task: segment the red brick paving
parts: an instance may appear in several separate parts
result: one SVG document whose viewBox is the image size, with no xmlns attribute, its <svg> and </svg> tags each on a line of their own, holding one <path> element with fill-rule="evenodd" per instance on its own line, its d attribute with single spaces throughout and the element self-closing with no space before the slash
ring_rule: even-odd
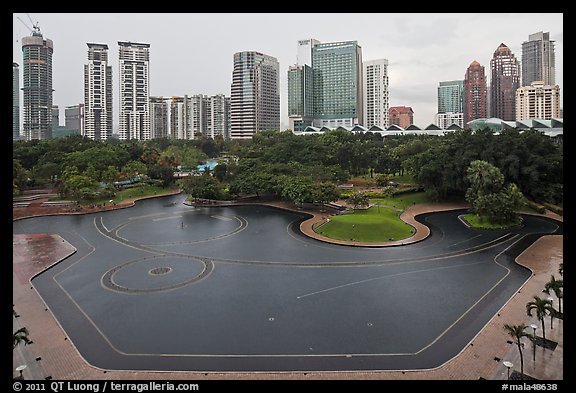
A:
<svg viewBox="0 0 576 393">
<path fill-rule="evenodd" d="M 224 373 L 109 371 L 95 368 L 85 362 L 70 341 L 65 339 L 65 334 L 30 284 L 21 281 L 22 272 L 17 273 L 21 251 L 15 250 L 13 282 L 13 301 L 16 311 L 21 315 L 18 319 L 20 326 L 27 326 L 34 344 L 13 350 L 13 369 L 22 363 L 23 357 L 31 360 L 41 355 L 41 367 L 31 367 L 24 371 L 24 378 L 39 379 L 48 376 L 58 380 L 98 380 L 102 379 L 123 380 L 160 380 L 164 379 L 177 380 L 225 379 L 238 380 L 338 379 L 418 379 L 429 380 L 480 379 L 506 379 L 506 371 L 502 363 L 493 359 L 510 360 L 515 364 L 514 369 L 519 370 L 516 347 L 507 343 L 509 338 L 503 329 L 504 324 L 533 323 L 532 319 L 526 315 L 525 304 L 535 295 L 541 295 L 543 287 L 553 273 L 558 277 L 558 266 L 563 260 L 563 236 L 543 236 L 517 258 L 517 262 L 528 267 L 535 273 L 460 354 L 440 367 L 422 371 L 342 372 L 254 373 Z M 524 357 L 524 373 L 539 379 L 563 379 L 563 322 L 556 319 L 554 329 L 546 332 L 546 337 L 559 343 L 555 351 L 541 351 L 537 353 L 536 365 L 532 361 L 529 342 Z M 454 204 L 414 205 L 402 215 L 409 223 L 415 215 L 429 211 L 454 209 Z M 66 252 L 56 246 L 53 252 L 54 259 Z M 326 213 L 311 212 L 316 220 L 322 220 Z M 42 263 L 35 265 L 38 269 L 51 262 L 45 257 Z M 418 227 L 419 236 L 424 236 L 427 232 Z M 54 245 L 69 247 L 63 243 L 55 241 Z M 308 227 L 309 223 L 301 227 L 309 234 Z M 562 217 L 551 214 L 556 219 L 562 222 Z M 15 245 L 21 245 L 19 238 Z"/>
</svg>

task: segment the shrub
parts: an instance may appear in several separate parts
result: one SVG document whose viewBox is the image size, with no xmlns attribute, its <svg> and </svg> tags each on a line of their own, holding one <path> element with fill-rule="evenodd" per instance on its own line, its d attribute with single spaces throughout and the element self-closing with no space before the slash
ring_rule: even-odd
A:
<svg viewBox="0 0 576 393">
<path fill-rule="evenodd" d="M 545 212 L 545 208 L 544 206 L 532 201 L 529 201 L 529 200 L 525 203 L 533 209 L 538 213 L 540 214 L 544 214 Z"/>
</svg>

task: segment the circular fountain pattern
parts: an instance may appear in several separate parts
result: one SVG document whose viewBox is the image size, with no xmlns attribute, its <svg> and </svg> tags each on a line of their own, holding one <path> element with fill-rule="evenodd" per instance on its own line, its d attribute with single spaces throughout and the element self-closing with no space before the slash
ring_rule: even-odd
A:
<svg viewBox="0 0 576 393">
<path fill-rule="evenodd" d="M 365 248 L 330 244 L 306 237 L 298 229 L 306 214 L 261 206 L 210 207 L 194 208 L 182 204 L 180 195 L 143 201 L 129 209 L 78 216 L 37 217 L 13 222 L 13 233 L 57 233 L 76 248 L 77 252 L 34 278 L 34 286 L 85 361 L 99 368 L 115 370 L 268 371 L 408 370 L 438 367 L 461 352 L 530 276 L 531 272 L 515 263 L 515 258 L 543 234 L 562 234 L 562 224 L 542 217 L 524 216 L 523 226 L 499 231 L 476 230 L 465 226 L 458 218 L 462 211 L 422 214 L 416 219 L 431 229 L 431 235 L 420 243 L 384 248 Z"/>
</svg>

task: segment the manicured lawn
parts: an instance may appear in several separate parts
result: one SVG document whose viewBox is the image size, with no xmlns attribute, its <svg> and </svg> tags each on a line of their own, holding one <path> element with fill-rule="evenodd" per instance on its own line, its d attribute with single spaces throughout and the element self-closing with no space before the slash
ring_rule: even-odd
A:
<svg viewBox="0 0 576 393">
<path fill-rule="evenodd" d="M 415 192 L 411 193 L 400 194 L 394 197 L 385 199 L 381 198 L 374 198 L 370 201 L 377 204 L 381 206 L 392 206 L 400 210 L 405 210 L 410 206 L 414 204 L 426 203 L 429 202 L 425 192 Z"/>
<path fill-rule="evenodd" d="M 406 184 L 415 184 L 415 181 L 412 175 L 406 173 L 403 175 L 395 174 L 390 177 L 390 181 L 393 181 Z"/>
<path fill-rule="evenodd" d="M 329 222 L 316 229 L 316 232 L 331 238 L 341 240 L 351 240 L 359 242 L 382 242 L 407 238 L 414 234 L 414 228 L 400 220 L 396 211 L 388 208 L 374 206 L 366 210 L 358 210 L 353 213 L 335 216 L 331 217 Z"/>
</svg>

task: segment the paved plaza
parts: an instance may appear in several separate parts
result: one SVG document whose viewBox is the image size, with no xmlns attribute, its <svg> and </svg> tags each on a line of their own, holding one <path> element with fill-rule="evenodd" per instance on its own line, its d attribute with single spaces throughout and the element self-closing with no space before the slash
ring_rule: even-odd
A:
<svg viewBox="0 0 576 393">
<path fill-rule="evenodd" d="M 14 233 L 13 280 L 13 297 L 14 309 L 19 316 L 14 318 L 14 330 L 25 325 L 29 330 L 33 344 L 27 346 L 21 345 L 12 352 L 14 369 L 22 363 L 28 366 L 22 373 L 25 378 L 43 379 L 49 377 L 56 379 L 480 379 L 505 379 L 507 371 L 502 362 L 509 359 L 519 371 L 519 361 L 516 347 L 508 343 L 509 338 L 503 330 L 503 324 L 533 323 L 535 319 L 526 316 L 525 305 L 535 295 L 540 295 L 543 287 L 553 273 L 558 278 L 558 266 L 563 260 L 562 235 L 543 235 L 515 258 L 517 263 L 527 267 L 532 273 L 522 280 L 519 290 L 488 318 L 482 329 L 460 350 L 443 364 L 422 370 L 402 369 L 395 371 L 334 371 L 326 372 L 302 370 L 295 372 L 220 372 L 216 369 L 203 372 L 173 371 L 117 371 L 109 368 L 90 365 L 54 317 L 57 307 L 45 303 L 30 280 L 33 276 L 68 256 L 76 257 L 92 255 L 92 241 L 70 243 L 56 234 L 36 233 Z M 236 232 L 246 229 L 244 235 L 249 233 L 251 219 L 245 223 L 235 217 L 243 216 L 219 212 L 206 217 L 217 224 L 217 230 L 207 226 L 192 239 L 176 239 L 170 234 L 170 242 L 164 241 L 161 234 L 146 239 L 147 233 L 135 222 L 176 223 L 176 216 L 129 216 L 104 216 L 98 225 L 90 224 L 119 244 L 117 249 L 126 248 L 122 241 L 155 246 L 154 252 L 163 251 L 156 260 L 182 271 L 180 277 L 188 276 L 201 280 L 211 274 L 210 261 L 204 258 L 209 242 L 215 239 L 234 240 Z M 157 265 L 144 257 L 150 250 L 140 249 L 143 253 L 125 263 L 109 270 L 110 293 L 127 289 L 151 292 L 177 288 L 182 285 L 192 288 L 196 284 L 175 280 L 167 271 L 155 270 Z M 558 343 L 554 351 L 537 348 L 535 363 L 530 350 L 524 350 L 524 373 L 538 379 L 563 379 L 563 321 L 554 320 L 554 329 L 547 329 L 546 337 Z M 403 214 L 403 219 L 418 229 L 415 236 L 391 247 L 400 251 L 401 245 L 424 248 L 426 238 L 435 236 L 417 217 L 430 212 L 462 209 L 463 205 L 414 205 Z M 254 262 L 255 258 L 248 260 L 253 254 L 247 252 L 245 261 L 241 255 L 228 255 L 223 249 L 215 255 L 217 271 L 244 271 L 246 264 L 234 264 L 239 261 Z M 311 218 L 300 223 L 300 230 L 307 235 L 316 236 L 311 229 L 313 224 L 326 218 L 326 212 L 310 212 Z M 181 265 L 183 250 L 190 242 L 194 242 L 195 262 Z M 278 260 L 285 265 L 303 264 L 298 258 L 285 256 Z M 72 291 L 64 272 L 58 277 L 55 272 L 51 277 L 57 277 L 59 284 Z M 160 280 L 150 281 L 144 276 L 139 280 L 140 270 L 157 275 Z M 302 248 L 311 247 L 313 243 L 306 243 L 300 239 L 295 239 L 303 244 Z M 266 251 L 261 251 L 258 260 L 264 263 Z M 473 238 L 462 238 L 461 242 L 475 242 Z M 501 244 L 501 252 L 513 243 Z M 313 290 L 300 296 L 316 295 Z M 275 266 L 272 270 L 282 272 L 282 267 Z M 187 223 L 181 219 L 182 231 Z M 267 322 L 274 323 L 272 313 Z M 374 264 L 380 261 L 375 257 L 371 257 Z M 56 265 L 48 271 L 55 271 L 60 266 Z M 201 283 L 212 281 L 212 276 Z M 552 217 L 561 222 L 562 217 Z M 318 263 L 328 256 L 321 256 Z M 79 228 L 85 223 L 78 221 Z M 497 249 L 496 243 L 490 247 Z"/>
</svg>

